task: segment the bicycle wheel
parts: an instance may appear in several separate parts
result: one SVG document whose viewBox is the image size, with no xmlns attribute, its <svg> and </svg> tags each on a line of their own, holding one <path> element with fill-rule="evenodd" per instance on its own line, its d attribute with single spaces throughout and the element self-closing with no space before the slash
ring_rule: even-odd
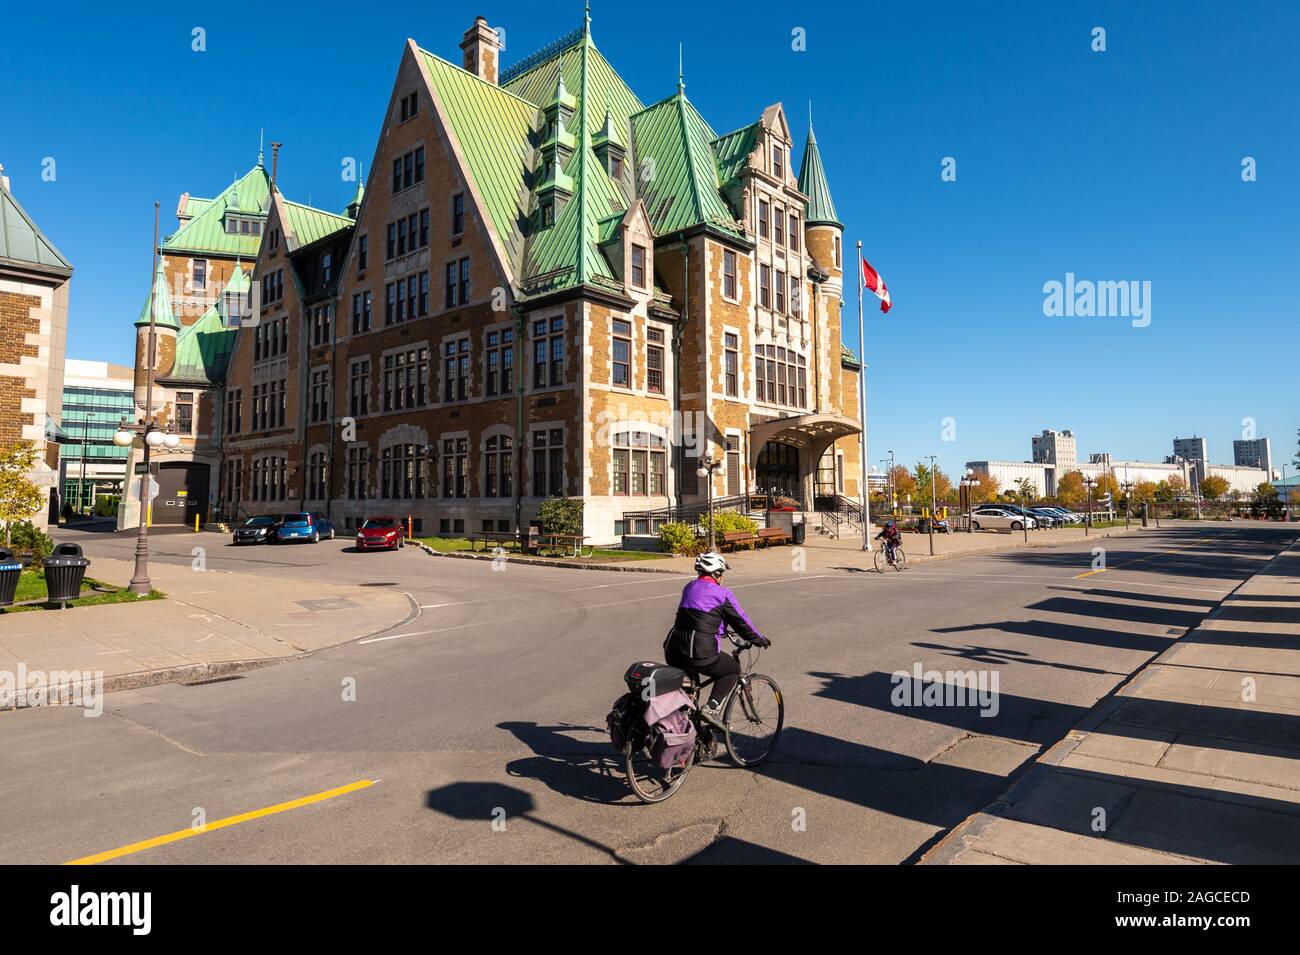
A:
<svg viewBox="0 0 1300 955">
<path fill-rule="evenodd" d="M 905 554 L 901 547 L 900 547 L 895 550 L 895 559 L 894 566 L 895 570 L 900 572 L 904 570 L 906 565 L 906 561 Z"/>
<path fill-rule="evenodd" d="M 679 789 L 694 762 L 696 751 L 693 747 L 682 764 L 665 770 L 654 763 L 644 747 L 633 748 L 631 743 L 624 748 L 625 769 L 629 783 L 636 797 L 644 803 L 651 804 L 666 800 Z"/>
<path fill-rule="evenodd" d="M 783 727 L 784 717 L 784 704 L 780 689 L 772 678 L 757 673 L 744 679 L 729 696 L 722 718 L 726 726 L 725 745 L 732 760 L 742 767 L 755 767 L 771 755 Z"/>
<path fill-rule="evenodd" d="M 874 563 L 876 571 L 883 574 L 887 564 L 887 559 L 883 549 L 876 549 L 874 557 Z"/>
</svg>

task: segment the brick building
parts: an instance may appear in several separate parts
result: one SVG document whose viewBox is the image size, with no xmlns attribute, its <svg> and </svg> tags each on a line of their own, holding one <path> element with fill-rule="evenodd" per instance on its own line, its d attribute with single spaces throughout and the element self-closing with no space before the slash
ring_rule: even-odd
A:
<svg viewBox="0 0 1300 955">
<path fill-rule="evenodd" d="M 25 441 L 36 445 L 41 455 L 30 477 L 42 489 L 48 499 L 57 482 L 58 451 L 57 438 L 61 413 L 70 284 L 72 268 L 10 192 L 10 182 L 0 166 L 0 448 Z M 45 507 L 31 519 L 42 530 L 48 525 L 50 506 Z"/>
<path fill-rule="evenodd" d="M 681 76 L 672 94 L 646 106 L 594 46 L 589 23 L 501 73 L 497 34 L 479 17 L 463 36 L 459 66 L 406 41 L 363 196 L 342 219 L 272 197 L 253 284 L 262 300 L 256 322 L 239 329 L 227 384 L 221 503 L 244 514 L 301 508 L 328 511 L 344 529 L 369 515 L 397 513 L 426 533 L 467 533 L 526 525 L 549 495 L 582 497 L 587 535 L 601 543 L 651 526 L 627 515 L 702 501 L 706 490 L 696 473 L 700 457 L 720 458 L 715 495 L 775 491 L 801 498 L 858 493 L 858 363 L 841 345 L 842 233 L 811 129 L 796 177 L 792 133 L 779 103 L 760 110 L 750 125 L 719 136 L 687 98 Z M 313 223 L 291 243 L 289 217 Z"/>
<path fill-rule="evenodd" d="M 271 181 L 260 152 L 255 166 L 211 200 L 182 194 L 176 209 L 178 228 L 160 241 L 154 282 L 136 322 L 135 400 L 137 419 L 143 419 L 147 393 L 147 345 L 151 315 L 155 329 L 153 414 L 157 422 L 179 433 L 182 442 L 173 452 L 154 451 L 150 464 L 160 488 L 151 512 L 152 523 L 179 524 L 210 516 L 217 498 L 217 475 L 222 453 L 221 411 L 224 403 L 223 386 L 242 308 L 245 312 L 251 272 L 258 255 L 270 205 Z M 139 508 L 128 493 L 117 515 L 120 527 L 138 526 Z M 133 447 L 128 460 L 127 477 L 137 484 L 142 451 Z"/>
</svg>

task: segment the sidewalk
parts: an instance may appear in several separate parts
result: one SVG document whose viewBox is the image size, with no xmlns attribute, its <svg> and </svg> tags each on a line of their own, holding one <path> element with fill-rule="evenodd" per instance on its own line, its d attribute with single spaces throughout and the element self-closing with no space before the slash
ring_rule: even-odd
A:
<svg viewBox="0 0 1300 955">
<path fill-rule="evenodd" d="M 163 600 L 0 615 L 0 673 L 82 671 L 103 673 L 105 689 L 120 689 L 181 680 L 202 679 L 263 665 L 377 633 L 402 623 L 413 612 L 408 598 L 394 589 L 284 580 L 220 571 L 195 571 L 186 567 L 155 563 L 149 568 L 153 586 L 167 595 Z M 132 562 L 96 557 L 92 574 L 97 578 L 124 587 L 132 577 Z M 0 707 L 24 704 L 12 689 L 6 694 L 0 681 Z"/>
<path fill-rule="evenodd" d="M 1300 544 L 1295 544 L 1239 587 L 1196 629 L 1151 662 L 1113 696 L 1102 701 L 1079 727 L 1046 753 L 999 801 L 964 821 L 921 860 L 927 864 L 1300 863 L 1300 613 Z"/>
<path fill-rule="evenodd" d="M 909 568 L 934 559 L 939 560 L 972 554 L 1077 544 L 1142 531 L 1140 522 L 1134 522 L 1130 528 L 1118 527 L 1092 530 L 1086 537 L 1081 527 L 1029 531 L 1027 543 L 1022 532 L 960 532 L 933 535 L 935 554 L 930 556 L 928 535 L 903 533 L 902 545 Z M 879 549 L 879 542 L 872 541 L 873 553 L 863 552 L 861 535 L 853 534 L 835 540 L 810 530 L 801 548 L 782 545 L 750 550 L 727 551 L 725 557 L 736 573 L 789 573 L 796 559 L 802 559 L 801 572 L 815 572 L 829 570 L 874 571 L 874 549 Z M 693 557 L 674 557 L 652 562 L 655 568 L 689 575 L 693 567 Z"/>
</svg>

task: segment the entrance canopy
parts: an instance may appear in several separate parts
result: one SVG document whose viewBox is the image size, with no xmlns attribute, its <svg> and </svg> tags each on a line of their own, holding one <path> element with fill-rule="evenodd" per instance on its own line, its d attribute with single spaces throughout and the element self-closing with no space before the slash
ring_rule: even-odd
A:
<svg viewBox="0 0 1300 955">
<path fill-rule="evenodd" d="M 862 429 L 859 420 L 847 416 L 831 413 L 819 413 L 770 420 L 752 425 L 750 431 L 750 443 L 751 455 L 756 462 L 758 453 L 766 442 L 773 441 L 809 450 L 818 457 L 834 440 L 860 433 Z"/>
</svg>

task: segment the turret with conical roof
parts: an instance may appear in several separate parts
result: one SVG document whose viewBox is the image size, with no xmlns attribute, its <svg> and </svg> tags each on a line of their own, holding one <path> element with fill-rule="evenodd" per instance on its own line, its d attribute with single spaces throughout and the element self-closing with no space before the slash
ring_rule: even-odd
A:
<svg viewBox="0 0 1300 955">
<path fill-rule="evenodd" d="M 838 219 L 832 198 L 811 121 L 798 181 L 799 190 L 810 197 L 806 214 L 806 222 L 809 226 L 818 225 L 828 225 L 843 229 L 843 225 Z"/>
<path fill-rule="evenodd" d="M 147 359 L 151 320 L 155 338 L 154 353 L 155 407 L 159 406 L 163 393 L 156 382 L 170 373 L 175 362 L 177 338 L 180 326 L 174 314 L 164 259 L 160 256 L 157 264 L 153 285 L 136 321 L 135 401 L 140 408 L 146 407 L 148 372 L 150 363 Z"/>
</svg>

